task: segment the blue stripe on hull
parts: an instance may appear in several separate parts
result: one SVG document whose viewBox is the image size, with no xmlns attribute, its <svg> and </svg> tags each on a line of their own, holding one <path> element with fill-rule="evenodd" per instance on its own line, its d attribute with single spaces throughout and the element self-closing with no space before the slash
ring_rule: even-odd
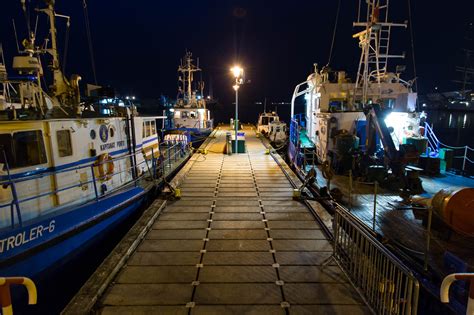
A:
<svg viewBox="0 0 474 315">
<path fill-rule="evenodd" d="M 36 243 L 34 247 L 45 246 L 45 247 L 22 258 L 12 257 L 14 262 L 0 268 L 0 274 L 3 276 L 12 276 L 17 275 L 35 277 L 43 271 L 59 262 L 63 263 L 67 258 L 75 256 L 77 252 L 82 251 L 86 247 L 94 243 L 94 239 L 106 233 L 112 228 L 122 222 L 141 206 L 146 196 L 143 189 L 139 188 L 133 188 L 121 194 L 113 196 L 102 202 L 95 202 L 91 204 L 52 218 L 56 221 L 57 233 Z M 27 248 L 19 248 L 15 252 L 15 256 L 28 249 L 34 251 L 33 245 Z M 110 214 L 104 219 L 100 220 L 100 216 Z M 134 200 L 130 203 L 123 203 L 128 200 Z M 84 214 L 88 214 L 88 218 L 84 218 Z M 2 263 L 5 257 L 2 253 Z M 90 225 L 85 227 L 86 223 Z M 25 228 L 27 231 L 30 227 Z"/>
</svg>

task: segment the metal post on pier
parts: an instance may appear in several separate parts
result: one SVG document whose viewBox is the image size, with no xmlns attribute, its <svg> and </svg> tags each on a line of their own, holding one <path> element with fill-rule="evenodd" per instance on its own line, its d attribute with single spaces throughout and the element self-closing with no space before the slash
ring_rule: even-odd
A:
<svg viewBox="0 0 474 315">
<path fill-rule="evenodd" d="M 167 177 L 165 175 L 165 164 L 166 162 L 164 154 L 163 157 L 161 160 L 161 165 L 160 165 L 162 169 L 162 176 L 163 178 Z"/>
<path fill-rule="evenodd" d="M 464 154 L 463 161 L 462 172 L 464 176 L 465 173 L 465 168 L 467 156 L 468 151 L 468 147 L 467 144 L 464 148 Z"/>
<path fill-rule="evenodd" d="M 352 188 L 353 190 L 352 184 L 353 186 L 352 170 L 349 170 L 349 211 L 353 210 L 352 209 Z"/>
<path fill-rule="evenodd" d="M 424 271 L 427 271 L 428 269 L 429 251 L 430 249 L 431 233 L 432 215 L 433 211 L 432 207 L 429 207 L 428 210 L 428 214 L 427 231 L 427 235 L 425 251 L 424 260 Z"/>
<path fill-rule="evenodd" d="M 234 120 L 235 128 L 235 146 L 234 144 L 235 153 L 238 153 L 238 131 L 239 127 L 238 118 L 238 85 L 235 85 L 235 122 Z"/>
<path fill-rule="evenodd" d="M 378 183 L 376 180 L 374 183 L 374 197 L 373 214 L 373 230 L 375 233 L 376 229 L 376 215 L 377 199 L 378 187 Z"/>
<path fill-rule="evenodd" d="M 234 122 L 235 136 L 235 145 L 234 147 L 235 153 L 238 153 L 238 131 L 239 127 L 238 112 L 238 91 L 240 86 L 243 82 L 243 77 L 244 71 L 241 67 L 236 65 L 230 69 L 233 74 L 235 79 L 235 85 L 234 83 L 233 88 L 235 91 L 235 118 Z"/>
<path fill-rule="evenodd" d="M 170 170 L 171 168 L 171 152 L 169 151 L 172 151 L 172 147 L 168 149 L 168 163 Z"/>
</svg>

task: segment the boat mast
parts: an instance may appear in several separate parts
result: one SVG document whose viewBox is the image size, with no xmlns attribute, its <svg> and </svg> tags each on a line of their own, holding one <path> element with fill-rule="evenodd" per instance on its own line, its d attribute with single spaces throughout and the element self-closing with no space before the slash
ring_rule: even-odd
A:
<svg viewBox="0 0 474 315">
<path fill-rule="evenodd" d="M 64 93 L 68 91 L 69 82 L 65 78 L 60 68 L 59 55 L 57 45 L 57 34 L 54 8 L 55 0 L 45 0 L 47 7 L 43 9 L 37 10 L 44 13 L 48 16 L 49 21 L 50 29 L 51 48 L 47 48 L 46 51 L 52 56 L 52 61 L 51 68 L 53 72 L 53 84 L 52 91 L 54 96 L 59 96 Z"/>
<path fill-rule="evenodd" d="M 191 62 L 193 61 L 191 52 L 186 52 L 184 60 L 178 68 L 178 72 L 183 76 L 179 78 L 183 85 L 183 93 L 184 93 L 183 97 L 185 105 L 191 105 L 190 103 L 197 101 L 193 98 L 192 85 L 194 73 L 202 70 L 198 67 L 200 66 L 196 66 Z M 201 92 L 202 94 L 202 89 Z"/>
<path fill-rule="evenodd" d="M 366 104 L 368 100 L 369 89 L 372 83 L 377 83 L 378 87 L 378 94 L 380 97 L 381 91 L 380 82 L 386 77 L 388 60 L 392 58 L 404 58 L 404 54 L 400 55 L 390 55 L 389 51 L 390 35 L 392 27 L 402 27 L 407 28 L 407 22 L 403 23 L 392 23 L 388 21 L 389 9 L 389 0 L 366 0 L 367 7 L 366 10 L 366 21 L 360 21 L 360 11 L 363 6 L 359 7 L 358 20 L 352 24 L 355 27 L 360 27 L 365 28 L 352 36 L 359 39 L 359 46 L 362 50 L 361 53 L 354 93 L 354 102 L 357 95 L 361 97 L 362 103 Z"/>
<path fill-rule="evenodd" d="M 44 51 L 49 54 L 52 58 L 51 68 L 53 73 L 53 83 L 50 89 L 51 96 L 55 97 L 61 105 L 66 105 L 78 114 L 80 114 L 80 109 L 79 105 L 80 103 L 79 82 L 81 77 L 77 75 L 72 75 L 70 82 L 65 76 L 61 69 L 57 44 L 57 40 L 56 17 L 58 17 L 66 19 L 69 28 L 70 17 L 65 15 L 57 14 L 54 10 L 55 0 L 44 0 L 47 8 L 37 9 L 37 11 L 44 13 L 48 16 L 50 28 L 49 33 L 49 37 L 51 41 L 51 47 L 48 49 L 48 38 L 46 41 Z M 21 0 L 23 4 L 26 0 Z"/>
</svg>

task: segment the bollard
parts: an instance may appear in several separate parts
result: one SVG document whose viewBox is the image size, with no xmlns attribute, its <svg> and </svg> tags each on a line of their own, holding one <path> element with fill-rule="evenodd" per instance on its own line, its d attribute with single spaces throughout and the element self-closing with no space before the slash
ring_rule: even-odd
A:
<svg viewBox="0 0 474 315">
<path fill-rule="evenodd" d="M 301 198 L 301 191 L 298 189 L 293 189 L 293 193 L 292 195 L 293 199 L 295 199 L 296 200 Z"/>
<path fill-rule="evenodd" d="M 226 134 L 226 150 L 228 155 L 232 155 L 232 149 L 231 134 L 232 133 L 228 132 Z"/>
</svg>

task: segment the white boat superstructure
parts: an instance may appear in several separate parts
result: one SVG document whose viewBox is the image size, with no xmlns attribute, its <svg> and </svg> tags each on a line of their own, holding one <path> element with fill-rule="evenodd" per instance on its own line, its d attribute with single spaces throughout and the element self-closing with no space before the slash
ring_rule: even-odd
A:
<svg viewBox="0 0 474 315">
<path fill-rule="evenodd" d="M 288 138 L 287 135 L 287 128 L 286 123 L 285 123 L 281 121 L 272 121 L 269 125 L 269 130 L 268 137 L 270 141 L 278 146 L 285 144 Z"/>
<path fill-rule="evenodd" d="M 367 1 L 367 21 L 356 21 L 353 26 L 363 28 L 352 37 L 359 39 L 359 45 L 362 50 L 357 77 L 355 82 L 348 78 L 345 71 L 333 71 L 328 67 L 319 68 L 315 65 L 314 73 L 308 76 L 307 80 L 297 85 L 292 98 L 291 111 L 292 118 L 298 120 L 300 134 L 303 138 L 302 145 L 308 147 L 314 145 L 318 161 L 322 163 L 338 156 L 339 140 L 344 141 L 350 136 L 355 146 L 365 145 L 368 138 L 366 134 L 366 115 L 374 103 L 388 113 L 384 118 L 396 147 L 404 142 L 409 137 L 421 137 L 419 126 L 420 113 L 416 112 L 416 93 L 412 92 L 411 83 L 401 79 L 399 68 L 393 73 L 388 71 L 388 61 L 393 58 L 403 58 L 403 55 L 391 55 L 389 51 L 390 33 L 393 28 L 406 27 L 406 23 L 398 24 L 388 22 L 388 1 Z M 305 112 L 301 115 L 294 116 L 294 108 L 296 98 L 303 95 L 306 102 Z"/>
<path fill-rule="evenodd" d="M 273 111 L 274 112 L 268 112 L 264 111 L 266 112 L 260 114 L 259 117 L 257 127 L 257 131 L 262 134 L 267 135 L 270 133 L 270 123 L 279 121 L 279 117 L 277 113 Z"/>
<path fill-rule="evenodd" d="M 195 73 L 203 71 L 199 67 L 193 64 L 192 54 L 187 52 L 178 69 L 180 86 L 179 88 L 177 101 L 174 107 L 170 109 L 172 116 L 174 128 L 181 129 L 195 129 L 199 131 L 212 130 L 213 126 L 213 122 L 210 111 L 206 107 L 206 99 L 203 93 L 204 87 L 204 83 L 200 81 L 197 89 L 193 85 L 194 77 Z"/>
</svg>

